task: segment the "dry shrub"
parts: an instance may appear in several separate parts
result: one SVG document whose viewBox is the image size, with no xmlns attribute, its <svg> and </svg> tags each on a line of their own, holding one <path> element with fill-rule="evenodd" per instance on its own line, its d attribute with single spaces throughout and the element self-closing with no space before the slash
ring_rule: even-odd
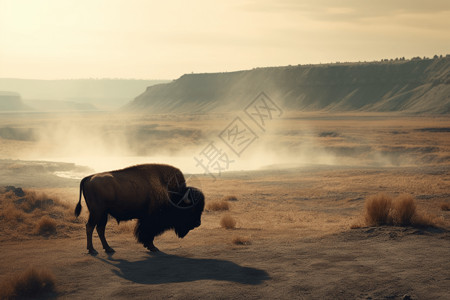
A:
<svg viewBox="0 0 450 300">
<path fill-rule="evenodd" d="M 39 194 L 33 191 L 27 191 L 26 193 L 26 197 L 24 198 L 19 199 L 15 201 L 23 211 L 28 212 L 33 212 L 35 209 L 46 210 L 52 207 L 57 203 L 54 202 L 60 202 L 49 198 L 45 193 L 41 193 Z"/>
<path fill-rule="evenodd" d="M 450 204 L 448 203 L 441 203 L 440 208 L 442 211 L 450 211 Z"/>
<path fill-rule="evenodd" d="M 48 236 L 49 235 L 56 234 L 56 221 L 47 216 L 43 216 L 38 222 L 36 225 L 35 232 L 36 234 Z"/>
<path fill-rule="evenodd" d="M 5 281 L 0 286 L 0 299 L 13 299 L 34 298 L 38 298 L 47 293 L 54 291 L 55 283 L 55 278 L 52 272 L 47 269 L 38 269 L 31 267 L 24 272 L 11 277 Z"/>
<path fill-rule="evenodd" d="M 65 231 L 79 225 L 74 224 L 73 208 L 60 200 L 52 194 L 49 195 L 31 190 L 24 190 L 10 186 L 5 188 L 0 188 L 0 221 L 5 234 L 9 236 L 32 236 L 37 234 L 47 236 L 58 233 L 56 231 L 57 226 L 64 227 Z"/>
<path fill-rule="evenodd" d="M 366 201 L 365 206 L 365 218 L 367 225 L 371 226 L 376 225 L 384 225 L 390 223 L 389 216 L 389 212 L 391 208 L 392 204 L 392 199 L 387 195 L 382 193 L 374 196 L 369 197 Z"/>
<path fill-rule="evenodd" d="M 16 224 L 17 223 L 22 223 L 27 219 L 27 215 L 21 210 L 19 210 L 13 205 L 5 205 L 0 211 L 0 220 L 3 219 L 10 223 Z"/>
<path fill-rule="evenodd" d="M 225 228 L 226 229 L 235 229 L 236 223 L 235 219 L 230 215 L 227 214 L 222 217 L 220 223 L 221 227 Z"/>
<path fill-rule="evenodd" d="M 391 217 L 392 215 L 393 224 L 396 225 L 407 226 L 412 224 L 413 218 L 416 214 L 416 205 L 412 196 L 410 195 L 400 195 L 392 202 Z"/>
<path fill-rule="evenodd" d="M 412 222 L 412 225 L 418 227 L 432 227 L 445 226 L 445 222 L 443 222 L 437 217 L 424 212 L 419 212 L 414 215 Z"/>
<path fill-rule="evenodd" d="M 224 211 L 229 210 L 229 203 L 225 201 L 221 200 L 223 201 L 217 201 L 211 202 L 207 204 L 207 210 L 214 211 Z"/>
<path fill-rule="evenodd" d="M 369 226 L 394 225 L 399 226 L 417 226 L 421 227 L 426 226 L 436 226 L 435 218 L 427 214 L 418 211 L 414 198 L 410 195 L 401 195 L 393 199 L 389 196 L 385 194 L 378 194 L 368 198 L 365 205 L 365 223 Z"/>
<path fill-rule="evenodd" d="M 225 201 L 238 201 L 238 198 L 236 196 L 232 195 L 228 196 L 227 196 L 222 199 Z"/>
<path fill-rule="evenodd" d="M 237 237 L 233 237 L 232 242 L 233 244 L 238 245 L 250 245 L 251 243 L 249 238 L 248 237 L 236 236 Z"/>
<path fill-rule="evenodd" d="M 361 228 L 365 226 L 361 220 L 358 220 L 360 221 L 354 223 L 350 225 L 350 229 L 357 229 Z"/>
</svg>

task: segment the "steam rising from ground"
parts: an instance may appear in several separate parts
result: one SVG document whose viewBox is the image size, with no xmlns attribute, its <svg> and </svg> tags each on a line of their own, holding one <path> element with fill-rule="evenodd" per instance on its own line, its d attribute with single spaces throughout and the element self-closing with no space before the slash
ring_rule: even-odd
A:
<svg viewBox="0 0 450 300">
<path fill-rule="evenodd" d="M 436 146 L 424 146 L 429 137 L 430 132 L 420 131 L 414 128 L 414 119 L 409 127 L 403 123 L 399 130 L 398 124 L 350 116 L 335 120 L 324 118 L 299 117 L 275 120 L 265 132 L 255 130 L 257 139 L 252 143 L 238 156 L 218 136 L 234 117 L 233 115 L 222 116 L 156 115 L 151 116 L 104 113 L 87 113 L 83 114 L 49 115 L 31 115 L 26 120 L 22 117 L 12 117 L 2 122 L 0 130 L 2 148 L 0 152 L 0 158 L 70 162 L 89 167 L 96 172 L 122 168 L 130 165 L 144 163 L 165 163 L 177 166 L 185 173 L 204 173 L 204 169 L 197 163 L 194 157 L 201 158 L 202 152 L 212 141 L 221 153 L 228 154 L 229 165 L 222 164 L 222 172 L 271 168 L 297 167 L 307 165 L 401 166 L 425 163 L 442 162 L 448 159 L 449 146 L 443 132 L 433 131 L 435 141 L 442 141 Z M 86 175 L 65 173 L 57 175 L 79 178 Z M 218 175 L 218 169 L 211 165 L 209 170 Z"/>
<path fill-rule="evenodd" d="M 209 130 L 207 123 L 199 125 L 184 121 L 180 122 L 172 121 L 168 122 L 159 120 L 153 121 L 131 119 L 121 115 L 118 119 L 94 119 L 81 117 L 74 120 L 67 120 L 61 119 L 47 123 L 39 129 L 38 134 L 36 149 L 30 153 L 28 159 L 71 162 L 90 167 L 97 172 L 121 168 L 134 164 L 145 163 L 166 163 L 174 165 L 189 173 L 204 173 L 204 169 L 197 163 L 194 157 L 201 157 L 204 150 L 212 141 L 221 153 L 226 153 L 230 162 L 227 166 L 223 163 L 221 172 L 229 171 L 252 170 L 277 166 L 288 167 L 310 164 L 334 164 L 336 160 L 335 156 L 316 143 L 314 133 L 304 131 L 301 135 L 294 137 L 288 137 L 287 141 L 283 141 L 285 132 L 267 132 L 259 135 L 257 140 L 248 146 L 240 156 L 236 155 L 225 143 L 218 138 L 219 128 Z M 219 171 L 212 163 L 209 170 L 217 175 Z"/>
</svg>

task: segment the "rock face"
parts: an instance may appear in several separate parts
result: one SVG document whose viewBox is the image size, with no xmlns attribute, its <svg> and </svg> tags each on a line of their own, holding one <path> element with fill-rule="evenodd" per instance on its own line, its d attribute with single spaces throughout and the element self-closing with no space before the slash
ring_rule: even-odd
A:
<svg viewBox="0 0 450 300">
<path fill-rule="evenodd" d="M 450 113 L 450 56 L 440 58 L 406 60 L 364 63 L 350 63 L 260 68 L 251 70 L 226 73 L 196 74 L 185 75 L 169 83 L 151 86 L 124 108 L 129 111 L 142 111 L 148 113 L 185 113 L 226 112 L 241 109 L 258 94 L 263 91 L 282 105 L 285 110 L 304 111 L 397 111 L 412 113 Z"/>
<path fill-rule="evenodd" d="M 15 111 L 32 110 L 32 109 L 23 103 L 20 95 L 19 94 L 14 92 L 0 91 L 0 111 Z"/>
</svg>

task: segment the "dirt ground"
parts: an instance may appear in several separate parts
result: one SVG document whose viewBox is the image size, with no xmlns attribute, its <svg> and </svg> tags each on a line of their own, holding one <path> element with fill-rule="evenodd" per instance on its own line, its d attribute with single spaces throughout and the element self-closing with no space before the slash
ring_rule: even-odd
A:
<svg viewBox="0 0 450 300">
<path fill-rule="evenodd" d="M 450 212 L 440 210 L 439 204 L 448 200 L 448 185 L 450 174 L 448 168 L 411 168 L 401 169 L 355 168 L 347 169 L 323 167 L 297 170 L 252 172 L 229 174 L 219 184 L 205 177 L 203 189 L 209 201 L 218 201 L 225 196 L 234 195 L 238 201 L 229 201 L 229 211 L 204 211 L 201 227 L 190 232 L 186 238 L 180 240 L 170 231 L 157 238 L 155 243 L 160 249 L 161 253 L 151 253 L 135 242 L 131 230 L 132 224 L 118 225 L 111 219 L 107 227 L 107 237 L 116 254 L 108 255 L 102 251 L 96 256 L 87 255 L 83 222 L 74 223 L 75 228 L 66 233 L 46 238 L 34 235 L 9 237 L 4 236 L 0 248 L 0 280 L 31 265 L 49 268 L 56 276 L 56 297 L 71 299 L 95 298 L 178 299 L 234 298 L 241 299 L 274 298 L 283 299 L 289 298 L 388 299 L 401 299 L 406 295 L 414 299 L 446 299 L 449 293 L 450 279 L 449 263 L 450 247 L 449 221 Z M 432 213 L 445 225 L 441 228 L 386 227 L 366 227 L 351 229 L 352 224 L 360 222 L 365 196 L 379 190 L 381 185 L 387 193 L 413 192 L 419 207 Z M 220 218 L 227 213 L 237 221 L 236 229 L 228 230 L 220 227 Z M 77 188 L 48 191 L 53 194 L 76 199 Z M 231 243 L 234 237 L 246 238 L 248 245 L 238 245 Z M 423 187 L 435 184 L 432 194 L 427 194 Z M 98 238 L 94 235 L 94 245 L 99 251 L 101 247 Z M 416 185 L 412 191 L 410 185 L 419 179 L 424 186 Z M 86 207 L 84 202 L 82 220 L 86 218 Z M 404 176 L 404 180 L 398 181 L 399 174 Z"/>
<path fill-rule="evenodd" d="M 224 173 L 215 181 L 208 176 L 197 176 L 205 195 L 207 207 L 202 216 L 202 225 L 189 233 L 184 239 L 178 239 L 172 231 L 156 238 L 155 244 L 162 252 L 152 254 L 135 241 L 132 231 L 133 222 L 117 224 L 112 218 L 106 228 L 106 237 L 116 252 L 111 256 L 103 252 L 98 237 L 94 232 L 94 245 L 100 253 L 96 256 L 87 255 L 84 223 L 88 212 L 85 202 L 79 219 L 73 218 L 73 210 L 78 200 L 78 180 L 58 177 L 56 172 L 73 170 L 81 174 L 89 170 L 73 165 L 12 160 L 0 155 L 0 184 L 22 186 L 25 192 L 33 192 L 36 199 L 59 199 L 31 211 L 12 214 L 19 200 L 8 206 L 4 197 L 0 204 L 0 283 L 32 266 L 49 269 L 55 275 L 55 291 L 40 298 L 83 299 L 290 299 L 448 299 L 450 292 L 450 211 L 440 208 L 450 204 L 450 129 L 450 120 L 442 118 L 415 119 L 409 123 L 372 119 L 355 127 L 361 120 L 347 119 L 339 122 L 319 119 L 309 120 L 323 136 L 317 138 L 316 134 L 303 135 L 301 139 L 312 139 L 315 135 L 319 149 L 334 149 L 335 159 L 349 162 L 355 155 L 361 160 L 354 164 L 313 165 L 272 167 L 261 170 Z M 409 194 L 414 197 L 419 213 L 429 215 L 436 227 L 400 227 L 392 226 L 366 227 L 363 216 L 366 198 L 381 192 L 391 195 Z M 44 214 L 56 221 L 56 231 L 43 237 L 34 230 L 36 223 Z M 233 196 L 237 199 L 228 200 L 229 210 L 219 211 L 208 208 L 208 204 Z M 223 229 L 219 223 L 224 215 L 230 215 L 236 222 L 235 229 Z M 368 148 L 350 152 L 370 127 L 371 134 L 365 140 Z M 376 152 L 390 158 L 388 164 L 360 163 L 374 159 Z M 10 154 L 16 145 L 2 139 Z M 296 140 L 286 130 L 285 144 Z M 299 119 L 292 119 L 292 126 L 298 126 Z M 243 240 L 242 244 L 233 243 L 237 239 Z"/>
</svg>

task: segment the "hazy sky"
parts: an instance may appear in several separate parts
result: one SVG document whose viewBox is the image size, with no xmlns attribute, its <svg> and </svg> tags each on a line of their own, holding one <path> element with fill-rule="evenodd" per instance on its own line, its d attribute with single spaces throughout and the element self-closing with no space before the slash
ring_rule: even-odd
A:
<svg viewBox="0 0 450 300">
<path fill-rule="evenodd" d="M 232 71 L 257 67 L 343 61 L 376 60 L 383 58 L 422 56 L 432 56 L 436 54 L 450 54 L 450 1 L 396 0 L 365 1 L 361 0 L 294 0 L 214 1 L 86 0 L 0 0 L 0 77 L 47 79 L 86 78 L 118 78 L 175 79 L 185 73 Z"/>
</svg>

